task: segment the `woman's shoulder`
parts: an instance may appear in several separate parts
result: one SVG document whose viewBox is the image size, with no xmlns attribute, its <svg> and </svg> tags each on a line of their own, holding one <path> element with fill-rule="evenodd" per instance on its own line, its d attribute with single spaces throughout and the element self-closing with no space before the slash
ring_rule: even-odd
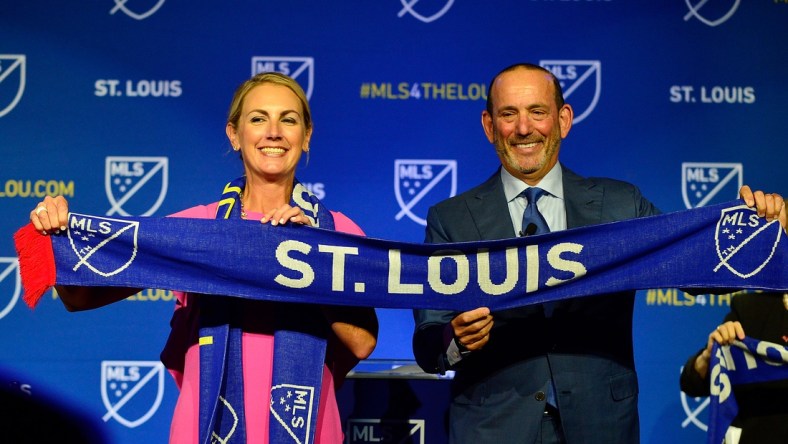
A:
<svg viewBox="0 0 788 444">
<path fill-rule="evenodd" d="M 218 202 L 214 202 L 206 205 L 198 205 L 172 214 L 167 217 L 195 218 L 198 219 L 213 219 L 216 213 L 216 209 L 218 205 Z"/>
<path fill-rule="evenodd" d="M 363 237 L 364 233 L 363 230 L 354 222 L 348 217 L 341 212 L 331 211 L 334 220 L 336 232 L 337 231 L 350 234 L 362 235 Z"/>
<path fill-rule="evenodd" d="M 193 218 L 200 219 L 211 219 L 215 218 L 218 202 L 214 202 L 206 205 L 198 205 L 169 215 L 169 217 Z M 363 230 L 353 221 L 347 216 L 340 212 L 331 211 L 334 221 L 336 230 L 344 233 L 360 235 L 364 235 Z"/>
</svg>

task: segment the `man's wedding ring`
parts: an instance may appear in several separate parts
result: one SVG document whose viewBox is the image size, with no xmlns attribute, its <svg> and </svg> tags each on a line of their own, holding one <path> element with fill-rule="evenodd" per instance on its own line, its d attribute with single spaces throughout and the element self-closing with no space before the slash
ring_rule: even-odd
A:
<svg viewBox="0 0 788 444">
<path fill-rule="evenodd" d="M 46 207 L 44 206 L 38 206 L 35 211 L 35 214 L 38 215 L 39 215 L 39 213 L 43 211 L 47 211 Z"/>
</svg>

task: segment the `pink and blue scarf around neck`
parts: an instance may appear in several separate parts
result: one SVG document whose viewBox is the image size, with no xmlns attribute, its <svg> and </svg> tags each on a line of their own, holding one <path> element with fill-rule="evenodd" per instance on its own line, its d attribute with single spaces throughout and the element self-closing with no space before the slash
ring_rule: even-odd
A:
<svg viewBox="0 0 788 444">
<path fill-rule="evenodd" d="M 312 305 L 290 304 L 277 304 L 274 339 L 273 377 L 270 396 L 269 443 L 301 442 L 311 443 L 315 434 L 326 347 L 326 324 Z M 261 418 L 247 418 L 244 411 L 242 352 L 243 317 L 249 302 L 233 298 L 201 294 L 200 299 L 200 443 L 246 443 L 245 423 Z M 334 219 L 313 194 L 295 180 L 290 205 L 301 209 L 315 227 L 334 230 Z M 241 219 L 241 198 L 245 185 L 245 176 L 226 184 L 217 209 L 216 219 Z"/>
</svg>

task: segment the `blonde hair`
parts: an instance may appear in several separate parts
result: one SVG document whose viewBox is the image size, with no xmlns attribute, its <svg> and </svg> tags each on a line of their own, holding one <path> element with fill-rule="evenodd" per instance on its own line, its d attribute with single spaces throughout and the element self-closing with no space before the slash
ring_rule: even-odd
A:
<svg viewBox="0 0 788 444">
<path fill-rule="evenodd" d="M 228 114 L 227 123 L 237 128 L 240 118 L 244 101 L 249 92 L 255 87 L 264 84 L 269 83 L 284 86 L 290 89 L 297 97 L 301 103 L 303 114 L 304 125 L 307 132 L 311 131 L 312 125 L 311 112 L 306 95 L 301 87 L 295 80 L 288 76 L 277 72 L 263 72 L 256 75 L 242 83 L 236 90 L 230 105 Z"/>
</svg>

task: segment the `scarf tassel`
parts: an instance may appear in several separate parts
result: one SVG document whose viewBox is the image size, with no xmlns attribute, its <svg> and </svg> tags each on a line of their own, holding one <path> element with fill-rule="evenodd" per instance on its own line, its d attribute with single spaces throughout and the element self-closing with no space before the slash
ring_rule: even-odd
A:
<svg viewBox="0 0 788 444">
<path fill-rule="evenodd" d="M 14 235 L 14 240 L 18 258 L 23 290 L 23 300 L 31 309 L 36 306 L 45 292 L 55 285 L 56 271 L 52 243 L 50 237 L 36 230 L 31 222 L 18 230 Z"/>
</svg>

